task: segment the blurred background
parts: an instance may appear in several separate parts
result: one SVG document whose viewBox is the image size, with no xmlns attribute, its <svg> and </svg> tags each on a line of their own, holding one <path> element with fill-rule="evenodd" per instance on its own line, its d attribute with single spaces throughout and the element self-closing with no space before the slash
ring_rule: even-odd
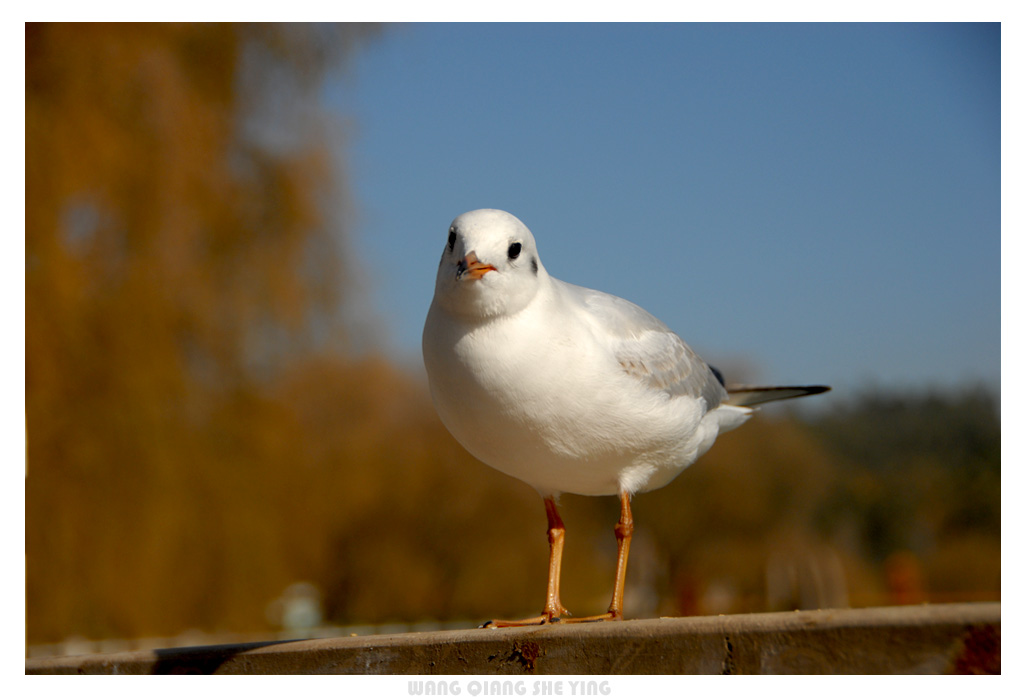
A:
<svg viewBox="0 0 1024 698">
<path fill-rule="evenodd" d="M 29 652 L 120 649 L 149 637 L 190 643 L 274 636 L 477 624 L 489 618 L 536 614 L 543 604 L 547 551 L 543 505 L 534 491 L 470 458 L 439 423 L 426 390 L 418 342 L 448 224 L 465 209 L 503 207 L 531 226 L 552 275 L 623 296 L 653 311 L 734 381 L 832 384 L 832 394 L 765 409 L 664 489 L 635 499 L 636 532 L 627 583 L 626 615 L 641 617 L 1000 599 L 1000 25 L 857 25 L 305 25 L 26 25 L 26 30 L 26 603 Z M 566 495 L 562 503 L 567 535 L 562 600 L 578 615 L 604 611 L 611 593 L 618 501 Z"/>
</svg>

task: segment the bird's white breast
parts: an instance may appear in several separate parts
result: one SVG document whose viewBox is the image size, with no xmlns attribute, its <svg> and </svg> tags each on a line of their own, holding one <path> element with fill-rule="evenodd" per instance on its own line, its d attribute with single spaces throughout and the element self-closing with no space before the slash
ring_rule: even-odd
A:
<svg viewBox="0 0 1024 698">
<path fill-rule="evenodd" d="M 432 396 L 444 424 L 465 448 L 488 465 L 528 483 L 543 493 L 569 492 L 594 496 L 652 489 L 666 484 L 710 445 L 719 430 L 714 411 L 706 418 L 704 400 L 689 396 L 670 397 L 666 392 L 649 388 L 623 370 L 600 336 L 574 312 L 561 312 L 569 301 L 548 285 L 527 308 L 515 314 L 482 321 L 462 319 L 443 310 L 435 301 L 429 312 L 424 335 L 424 355 Z"/>
</svg>

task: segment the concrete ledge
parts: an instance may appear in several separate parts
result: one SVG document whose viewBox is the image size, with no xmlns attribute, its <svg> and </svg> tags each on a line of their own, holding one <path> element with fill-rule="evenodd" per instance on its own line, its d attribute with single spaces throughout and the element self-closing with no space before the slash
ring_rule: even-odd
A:
<svg viewBox="0 0 1024 698">
<path fill-rule="evenodd" d="M 660 619 L 580 624 L 559 624 L 527 628 L 462 630 L 203 647 L 26 660 L 26 673 L 144 674 L 177 673 L 272 674 L 666 674 L 897 673 L 1000 673 L 1001 613 L 999 602 Z"/>
</svg>

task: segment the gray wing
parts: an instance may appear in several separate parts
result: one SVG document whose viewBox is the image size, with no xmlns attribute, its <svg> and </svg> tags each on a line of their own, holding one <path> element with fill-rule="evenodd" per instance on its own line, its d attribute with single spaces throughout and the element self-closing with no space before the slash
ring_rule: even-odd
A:
<svg viewBox="0 0 1024 698">
<path fill-rule="evenodd" d="M 633 303 L 612 295 L 561 282 L 566 292 L 589 311 L 590 320 L 597 325 L 596 329 L 609 338 L 614 355 L 623 370 L 649 387 L 665 391 L 673 396 L 704 397 L 709 411 L 723 402 L 728 394 L 710 368 L 684 341 L 657 318 Z"/>
</svg>

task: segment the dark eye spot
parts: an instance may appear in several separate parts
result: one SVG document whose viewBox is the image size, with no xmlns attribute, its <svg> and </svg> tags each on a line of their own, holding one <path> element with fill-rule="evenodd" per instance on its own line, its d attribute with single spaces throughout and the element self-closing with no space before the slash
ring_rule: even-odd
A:
<svg viewBox="0 0 1024 698">
<path fill-rule="evenodd" d="M 448 236 L 447 245 L 449 250 L 453 250 L 456 239 L 456 233 L 454 228 L 450 228 Z"/>
<path fill-rule="evenodd" d="M 510 245 L 508 249 L 508 255 L 509 259 L 514 259 L 518 258 L 522 250 L 522 246 L 520 242 L 515 242 Z"/>
</svg>

